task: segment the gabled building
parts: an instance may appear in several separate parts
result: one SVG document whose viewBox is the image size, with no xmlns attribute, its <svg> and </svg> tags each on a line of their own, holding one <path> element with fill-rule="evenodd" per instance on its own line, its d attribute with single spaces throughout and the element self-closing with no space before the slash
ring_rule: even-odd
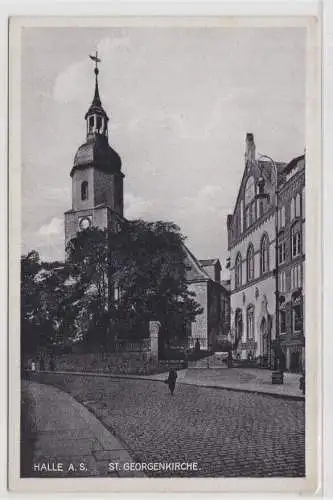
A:
<svg viewBox="0 0 333 500">
<path fill-rule="evenodd" d="M 201 305 L 203 311 L 190 326 L 188 333 L 194 347 L 197 338 L 202 349 L 214 350 L 218 339 L 224 336 L 227 337 L 228 333 L 227 328 L 230 304 L 229 290 L 221 283 L 221 265 L 219 259 L 197 260 L 187 247 L 185 247 L 186 257 L 186 279 L 189 290 L 195 293 L 197 302 Z"/>
<path fill-rule="evenodd" d="M 264 366 L 272 366 L 274 362 L 274 354 L 277 350 L 277 342 L 281 348 L 285 364 L 287 369 L 301 370 L 304 365 L 304 339 L 302 305 L 303 301 L 303 273 L 304 247 L 302 243 L 305 221 L 301 207 L 304 203 L 305 163 L 304 156 L 296 158 L 289 163 L 275 162 L 278 179 L 276 179 L 274 165 L 270 160 L 257 159 L 253 134 L 247 134 L 246 139 L 245 167 L 233 213 L 228 216 L 228 247 L 230 254 L 230 266 L 231 339 L 242 358 L 258 358 Z M 278 260 L 279 290 L 276 294 L 275 265 L 275 250 L 276 236 L 278 240 Z M 279 331 L 276 333 L 276 295 L 279 305 Z M 278 214 L 276 227 L 276 181 L 277 183 Z M 300 354 L 293 355 L 293 349 Z"/>
</svg>

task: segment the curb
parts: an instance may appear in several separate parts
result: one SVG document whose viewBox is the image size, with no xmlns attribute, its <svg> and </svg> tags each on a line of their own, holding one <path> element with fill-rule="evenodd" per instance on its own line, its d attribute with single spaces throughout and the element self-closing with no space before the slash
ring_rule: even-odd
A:
<svg viewBox="0 0 333 500">
<path fill-rule="evenodd" d="M 209 388 L 239 392 L 251 393 L 268 396 L 276 398 L 305 402 L 305 395 L 300 395 L 284 394 L 247 388 L 216 385 L 205 385 L 187 381 L 178 382 L 178 384 L 189 385 L 204 388 Z M 115 374 L 87 372 L 65 371 L 50 371 L 46 370 L 44 371 L 35 372 L 36 376 L 39 374 L 73 375 L 80 376 L 91 376 L 109 378 L 118 379 L 141 380 L 145 380 L 163 383 L 164 385 L 164 380 L 159 379 L 149 376 L 135 375 Z M 31 372 L 29 369 L 25 372 Z"/>
<path fill-rule="evenodd" d="M 92 411 L 89 407 L 82 403 L 69 393 L 55 386 L 31 380 L 27 380 L 28 384 L 37 385 L 49 388 L 56 392 L 65 394 L 69 401 L 77 407 L 82 409 L 83 417 L 86 421 L 88 427 L 94 429 L 91 433 L 96 439 L 96 435 L 100 433 L 95 429 L 99 426 L 106 437 L 111 436 L 114 440 L 118 442 L 121 447 L 118 449 L 126 453 L 131 461 L 135 462 L 137 459 L 134 452 L 123 438 L 117 434 L 111 426 L 106 426 L 101 420 L 96 412 Z M 148 477 L 143 472 L 139 474 L 134 471 L 132 476 L 128 476 L 126 473 L 124 474 L 119 471 L 119 477 L 129 477 L 133 478 L 138 477 Z M 54 373 L 59 374 L 59 372 L 38 372 L 41 373 Z M 90 454 L 95 458 L 96 451 Z M 100 439 L 102 446 L 105 440 L 99 438 Z M 102 451 L 110 451 L 110 455 L 113 450 L 99 450 Z M 81 477 L 87 477 L 86 475 Z"/>
</svg>

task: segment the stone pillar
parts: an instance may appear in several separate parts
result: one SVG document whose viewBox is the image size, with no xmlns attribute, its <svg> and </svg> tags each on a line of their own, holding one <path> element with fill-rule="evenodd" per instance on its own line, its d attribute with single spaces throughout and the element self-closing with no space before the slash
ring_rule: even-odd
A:
<svg viewBox="0 0 333 500">
<path fill-rule="evenodd" d="M 160 325 L 160 322 L 156 321 L 150 321 L 149 324 L 150 344 L 150 351 L 151 359 L 155 361 L 156 362 L 158 362 L 158 341 Z"/>
<path fill-rule="evenodd" d="M 289 372 L 290 368 L 290 350 L 287 346 L 286 351 L 286 368 Z"/>
</svg>

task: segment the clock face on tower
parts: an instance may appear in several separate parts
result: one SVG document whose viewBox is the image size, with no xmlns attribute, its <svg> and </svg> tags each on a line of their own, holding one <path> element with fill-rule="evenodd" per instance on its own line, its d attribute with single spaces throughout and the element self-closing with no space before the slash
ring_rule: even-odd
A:
<svg viewBox="0 0 333 500">
<path fill-rule="evenodd" d="M 91 227 L 91 217 L 85 216 L 86 217 L 81 217 L 79 220 L 79 226 L 80 230 L 85 230 Z"/>
</svg>

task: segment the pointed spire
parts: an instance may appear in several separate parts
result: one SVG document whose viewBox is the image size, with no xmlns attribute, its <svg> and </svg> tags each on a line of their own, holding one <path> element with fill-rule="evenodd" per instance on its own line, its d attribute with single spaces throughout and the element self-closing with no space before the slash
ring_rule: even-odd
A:
<svg viewBox="0 0 333 500">
<path fill-rule="evenodd" d="M 95 91 L 94 98 L 92 102 L 92 106 L 93 105 L 101 107 L 101 102 L 99 94 L 98 81 L 98 76 L 99 72 L 98 65 L 101 61 L 101 59 L 97 57 L 99 56 L 97 50 L 94 56 L 90 55 L 89 56 L 95 63 L 94 74 L 95 72 Z"/>
<path fill-rule="evenodd" d="M 99 94 L 98 81 L 98 75 L 99 71 L 97 67 L 96 67 L 94 71 L 95 73 L 95 90 L 94 97 L 92 103 L 93 106 L 96 106 L 101 107 L 101 102 Z"/>
<path fill-rule="evenodd" d="M 107 137 L 108 132 L 107 129 L 107 124 L 109 119 L 105 111 L 102 106 L 100 97 L 99 92 L 98 80 L 99 70 L 98 65 L 101 61 L 96 50 L 95 55 L 89 55 L 90 59 L 95 62 L 94 72 L 95 74 L 95 90 L 93 99 L 91 104 L 85 116 L 87 123 L 87 138 L 93 139 L 97 134 L 101 136 Z"/>
</svg>

